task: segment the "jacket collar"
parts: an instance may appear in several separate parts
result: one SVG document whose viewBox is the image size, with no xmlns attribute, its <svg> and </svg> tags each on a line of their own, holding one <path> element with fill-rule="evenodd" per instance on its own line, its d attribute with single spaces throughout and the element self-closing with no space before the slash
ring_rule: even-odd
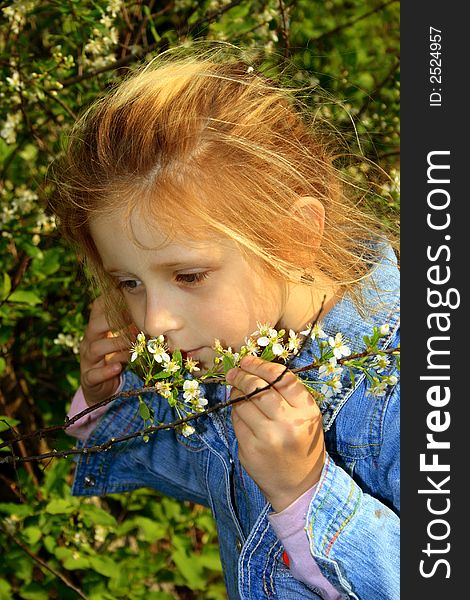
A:
<svg viewBox="0 0 470 600">
<path fill-rule="evenodd" d="M 349 294 L 345 294 L 332 308 L 320 323 L 325 334 L 335 337 L 336 333 L 341 332 L 353 354 L 364 350 L 363 335 L 371 335 L 373 326 L 389 325 L 389 335 L 380 339 L 379 348 L 384 349 L 388 348 L 394 340 L 399 326 L 399 274 L 396 257 L 391 246 L 387 244 L 379 248 L 379 259 L 376 264 L 372 266 L 370 274 L 363 286 L 363 295 L 366 307 L 373 307 L 368 310 L 360 310 Z M 342 388 L 340 393 L 323 401 L 320 407 L 323 415 L 323 423 L 325 432 L 329 430 L 339 412 L 353 392 L 363 382 L 365 375 L 356 376 L 353 384 L 348 370 L 344 369 L 341 378 Z M 306 366 L 313 361 L 314 353 L 318 354 L 317 342 L 309 339 L 305 344 L 300 354 L 289 363 L 291 368 Z"/>
</svg>

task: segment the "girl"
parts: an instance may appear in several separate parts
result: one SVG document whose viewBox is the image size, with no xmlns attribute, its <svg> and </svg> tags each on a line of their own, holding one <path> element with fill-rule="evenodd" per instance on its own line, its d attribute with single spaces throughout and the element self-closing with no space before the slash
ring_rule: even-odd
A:
<svg viewBox="0 0 470 600">
<path fill-rule="evenodd" d="M 352 352 L 363 351 L 362 338 L 376 326 L 384 326 L 383 349 L 398 344 L 398 273 L 393 251 L 382 239 L 373 219 L 359 211 L 332 164 L 329 141 L 305 121 L 291 96 L 241 62 L 194 56 L 160 60 L 130 77 L 83 115 L 72 134 L 61 170 L 59 193 L 51 203 L 65 237 L 75 245 L 103 294 L 94 304 L 81 348 L 81 387 L 73 401 L 70 416 L 120 391 L 143 386 L 141 380 L 124 369 L 134 328 L 153 336 L 164 335 L 170 349 L 181 348 L 185 357 L 197 360 L 203 372 L 212 365 L 214 339 L 237 350 L 260 321 L 300 332 L 324 306 L 316 336 L 344 335 Z M 72 493 L 79 495 L 99 495 L 147 486 L 210 507 L 216 520 L 229 599 L 361 598 L 367 600 L 398 598 L 399 408 L 398 385 L 378 398 L 367 392 L 366 377 L 343 374 L 339 392 L 323 400 L 321 409 L 290 370 L 274 386 L 250 399 L 198 419 L 195 434 L 187 438 L 173 430 L 161 431 L 146 443 L 140 438 L 107 452 L 80 456 Z M 68 428 L 84 447 L 143 428 L 136 400 L 119 398 Z M 204 393 L 210 404 L 245 395 L 275 380 L 285 367 L 248 356 L 226 376 L 232 388 L 209 383 Z M 175 419 L 166 403 L 154 394 L 151 401 L 157 423 Z M 312 360 L 312 338 L 288 367 L 307 366 Z"/>
</svg>

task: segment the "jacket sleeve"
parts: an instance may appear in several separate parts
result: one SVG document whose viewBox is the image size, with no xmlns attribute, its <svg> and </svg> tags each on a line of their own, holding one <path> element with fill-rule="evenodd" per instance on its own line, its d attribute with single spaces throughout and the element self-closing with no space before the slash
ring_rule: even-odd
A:
<svg viewBox="0 0 470 600">
<path fill-rule="evenodd" d="M 310 504 L 306 522 L 306 530 L 312 554 L 323 572 L 338 589 L 342 589 L 346 597 L 368 600 L 394 600 L 400 598 L 399 577 L 399 551 L 400 521 L 398 516 L 400 491 L 399 470 L 399 387 L 395 386 L 383 421 L 384 440 L 380 451 L 370 464 L 370 470 L 376 474 L 372 489 L 364 491 L 359 484 L 328 455 L 316 492 Z"/>
<path fill-rule="evenodd" d="M 150 435 L 147 443 L 141 435 L 134 435 L 143 429 L 143 422 L 139 412 L 139 400 L 135 397 L 115 399 L 109 408 L 97 421 L 92 430 L 86 438 L 78 441 L 78 448 L 89 449 L 77 457 L 72 494 L 93 496 L 124 492 L 144 487 L 157 489 L 163 493 L 181 500 L 188 500 L 204 505 L 208 504 L 205 476 L 205 464 L 207 460 L 207 452 L 205 446 L 197 435 L 187 439 L 173 430 L 162 430 L 156 435 Z M 157 394 L 147 394 L 146 402 L 154 412 L 155 423 L 171 422 L 175 418 L 167 402 L 162 400 Z M 142 387 L 142 382 L 132 373 L 125 371 L 122 392 Z M 129 437 L 126 441 L 115 443 L 106 451 L 93 451 L 114 438 Z"/>
</svg>

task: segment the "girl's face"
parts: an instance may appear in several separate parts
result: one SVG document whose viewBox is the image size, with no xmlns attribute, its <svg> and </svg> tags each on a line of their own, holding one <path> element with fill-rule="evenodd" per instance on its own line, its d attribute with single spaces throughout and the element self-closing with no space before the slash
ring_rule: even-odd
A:
<svg viewBox="0 0 470 600">
<path fill-rule="evenodd" d="M 104 269 L 112 275 L 123 292 L 131 315 L 138 329 L 153 337 L 163 334 L 171 351 L 178 348 L 200 362 L 203 369 L 211 367 L 215 353 L 212 348 L 217 337 L 224 347 L 231 346 L 234 351 L 244 344 L 245 338 L 257 329 L 257 321 L 287 327 L 302 327 L 311 315 L 309 306 L 302 318 L 306 320 L 295 323 L 282 323 L 286 314 L 292 315 L 292 294 L 286 295 L 286 287 L 274 279 L 263 274 L 247 261 L 234 242 L 230 240 L 220 240 L 168 242 L 162 231 L 150 225 L 135 212 L 131 222 L 134 240 L 125 224 L 124 215 L 119 213 L 109 216 L 99 216 L 92 220 L 90 227 L 92 236 L 102 260 Z"/>
</svg>

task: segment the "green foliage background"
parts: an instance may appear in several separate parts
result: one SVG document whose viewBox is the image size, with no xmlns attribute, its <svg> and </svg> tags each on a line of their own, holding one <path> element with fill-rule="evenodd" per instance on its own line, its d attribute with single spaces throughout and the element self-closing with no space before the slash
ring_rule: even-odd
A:
<svg viewBox="0 0 470 600">
<path fill-rule="evenodd" d="M 59 241 L 54 222 L 43 210 L 49 190 L 45 183 L 46 172 L 78 112 L 131 67 L 161 50 L 198 40 L 224 41 L 246 49 L 261 49 L 265 65 L 274 70 L 287 58 L 289 78 L 297 85 L 310 85 L 312 90 L 304 99 L 316 114 L 331 121 L 352 152 L 362 154 L 382 168 L 369 171 L 368 162 L 347 169 L 367 180 L 373 172 L 381 188 L 373 206 L 386 222 L 397 222 L 399 173 L 399 2 L 371 0 L 162 0 L 18 0 L 0 3 L 0 414 L 0 431 L 6 440 L 13 434 L 8 426 L 16 426 L 17 431 L 30 431 L 61 422 L 79 381 L 78 345 L 86 323 L 90 296 L 73 254 Z M 207 509 L 166 498 L 147 490 L 130 494 L 82 500 L 70 496 L 72 464 L 68 459 L 47 463 L 26 463 L 16 466 L 1 466 L 0 479 L 0 600 L 61 598 L 118 599 L 225 599 L 214 524 Z M 71 440 L 64 435 L 14 445 L 15 452 L 23 456 L 71 446 Z"/>
</svg>

